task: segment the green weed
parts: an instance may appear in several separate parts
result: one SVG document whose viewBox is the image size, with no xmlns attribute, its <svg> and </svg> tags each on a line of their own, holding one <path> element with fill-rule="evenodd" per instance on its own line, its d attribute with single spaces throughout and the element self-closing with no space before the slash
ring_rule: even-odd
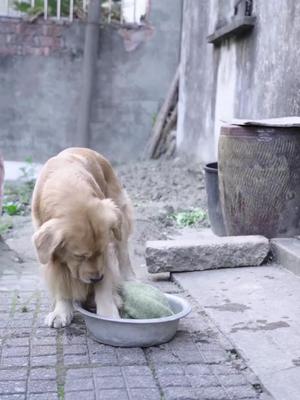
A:
<svg viewBox="0 0 300 400">
<path fill-rule="evenodd" d="M 22 207 L 20 203 L 16 202 L 8 202 L 4 204 L 3 205 L 3 210 L 10 216 L 18 215 L 21 213 Z"/>
<path fill-rule="evenodd" d="M 64 391 L 64 386 L 60 385 L 58 385 L 58 394 L 59 400 L 64 400 L 65 396 Z"/>
<path fill-rule="evenodd" d="M 171 217 L 180 227 L 185 227 L 192 226 L 200 222 L 206 220 L 207 216 L 206 212 L 200 209 L 196 209 L 189 211 L 185 211 L 172 214 Z"/>
<path fill-rule="evenodd" d="M 31 198 L 33 190 L 35 183 L 35 168 L 33 164 L 32 157 L 26 157 L 26 163 L 21 169 L 21 176 L 19 180 L 15 182 L 6 183 L 4 187 L 4 192 L 3 209 L 4 215 L 14 216 L 17 215 L 25 215 L 29 213 L 30 209 Z M 2 230 L 6 231 L 7 229 L 5 225 Z"/>
</svg>

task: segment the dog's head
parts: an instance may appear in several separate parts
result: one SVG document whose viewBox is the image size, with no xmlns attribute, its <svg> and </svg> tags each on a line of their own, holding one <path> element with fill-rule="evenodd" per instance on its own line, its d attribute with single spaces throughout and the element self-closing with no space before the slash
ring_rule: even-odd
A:
<svg viewBox="0 0 300 400">
<path fill-rule="evenodd" d="M 94 283 L 98 282 L 104 277 L 107 260 L 107 253 L 109 242 L 114 238 L 121 241 L 121 234 L 122 216 L 120 211 L 111 199 L 106 199 L 102 200 L 94 199 L 87 204 L 87 205 L 59 218 L 53 218 L 44 223 L 33 236 L 33 240 L 39 260 L 43 264 L 47 264 L 56 259 L 63 265 L 68 267 L 73 278 L 78 279 L 86 283 Z"/>
</svg>

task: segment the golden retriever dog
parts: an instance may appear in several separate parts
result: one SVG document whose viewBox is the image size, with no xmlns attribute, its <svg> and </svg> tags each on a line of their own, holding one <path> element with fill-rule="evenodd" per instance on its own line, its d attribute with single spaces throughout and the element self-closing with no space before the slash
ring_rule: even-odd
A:
<svg viewBox="0 0 300 400">
<path fill-rule="evenodd" d="M 35 230 L 33 241 L 40 263 L 45 265 L 46 280 L 54 299 L 54 310 L 47 316 L 45 321 L 48 326 L 58 328 L 70 324 L 73 316 L 73 300 L 84 302 L 92 293 L 96 306 L 97 314 L 108 317 L 118 318 L 121 300 L 118 294 L 118 288 L 122 281 L 134 278 L 128 251 L 128 238 L 132 229 L 132 208 L 130 200 L 108 161 L 95 151 L 84 148 L 68 148 L 46 162 L 41 172 L 34 189 L 32 203 L 32 217 Z"/>
</svg>

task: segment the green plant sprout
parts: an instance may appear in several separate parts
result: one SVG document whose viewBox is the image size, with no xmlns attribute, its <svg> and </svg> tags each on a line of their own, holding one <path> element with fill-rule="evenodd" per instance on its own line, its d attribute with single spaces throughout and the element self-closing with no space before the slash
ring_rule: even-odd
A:
<svg viewBox="0 0 300 400">
<path fill-rule="evenodd" d="M 171 215 L 171 218 L 176 221 L 177 225 L 181 226 L 182 227 L 192 226 L 206 219 L 208 217 L 207 216 L 206 212 L 200 209 L 194 209 L 194 210 L 175 213 Z"/>
</svg>

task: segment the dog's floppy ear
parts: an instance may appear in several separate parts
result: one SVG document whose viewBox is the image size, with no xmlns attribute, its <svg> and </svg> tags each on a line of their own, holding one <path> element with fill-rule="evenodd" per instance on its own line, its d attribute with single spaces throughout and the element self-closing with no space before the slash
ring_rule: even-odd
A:
<svg viewBox="0 0 300 400">
<path fill-rule="evenodd" d="M 63 235 L 58 219 L 51 219 L 45 223 L 39 228 L 37 232 L 34 233 L 33 237 L 33 242 L 35 246 L 39 260 L 41 264 L 46 264 L 50 261 L 53 254 L 57 247 L 62 243 L 63 239 Z"/>
<path fill-rule="evenodd" d="M 115 237 L 118 241 L 122 241 L 122 214 L 121 212 L 114 202 L 110 199 L 103 199 L 105 200 L 101 200 L 101 205 L 103 208 L 103 216 L 107 223 L 109 227 L 112 231 Z"/>
</svg>

